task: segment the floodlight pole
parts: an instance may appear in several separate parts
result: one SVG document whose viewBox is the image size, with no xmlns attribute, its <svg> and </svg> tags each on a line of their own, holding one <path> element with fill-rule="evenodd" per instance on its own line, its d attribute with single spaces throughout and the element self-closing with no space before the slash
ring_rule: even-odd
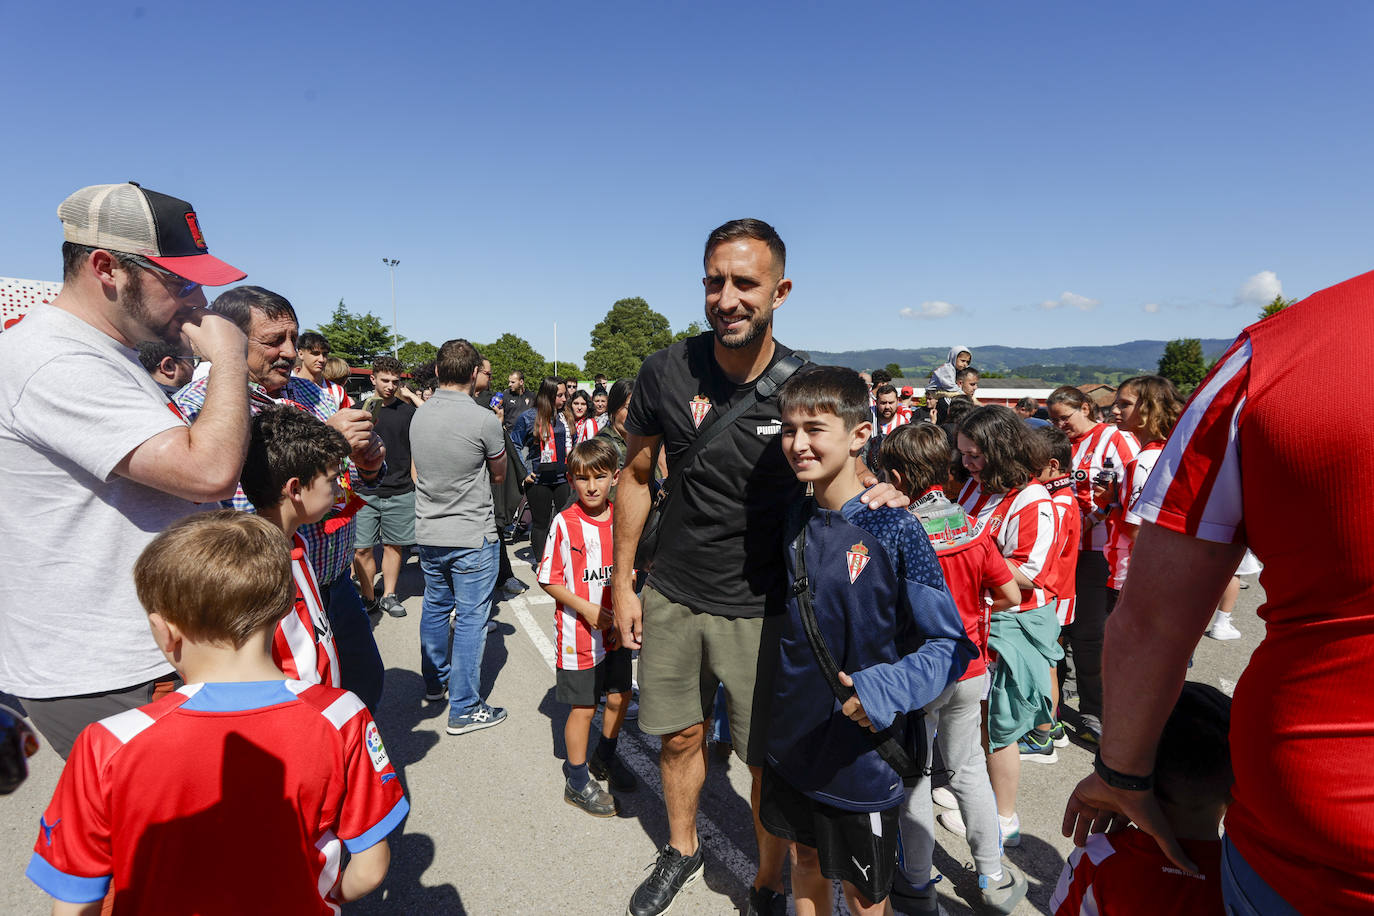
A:
<svg viewBox="0 0 1374 916">
<path fill-rule="evenodd" d="M 400 263 L 398 259 L 390 259 L 383 256 L 382 261 L 384 265 L 388 266 L 390 275 L 391 299 L 393 310 L 393 357 L 398 357 L 397 309 L 395 294 L 395 284 L 394 275 L 395 267 Z"/>
</svg>

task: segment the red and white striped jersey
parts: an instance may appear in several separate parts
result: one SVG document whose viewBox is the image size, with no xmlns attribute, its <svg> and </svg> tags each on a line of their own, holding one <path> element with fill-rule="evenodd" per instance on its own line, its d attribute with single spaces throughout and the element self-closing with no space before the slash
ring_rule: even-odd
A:
<svg viewBox="0 0 1374 916">
<path fill-rule="evenodd" d="M 1184 840 L 1180 843 L 1201 871 L 1196 875 L 1185 873 L 1170 862 L 1151 836 L 1134 827 L 1113 834 L 1091 833 L 1085 846 L 1072 850 L 1050 901 L 1051 916 L 1132 916 L 1162 913 L 1187 914 L 1220 914 L 1224 912 L 1221 887 L 1221 842 L 1217 840 Z"/>
<path fill-rule="evenodd" d="M 912 410 L 899 404 L 891 420 L 879 424 L 881 434 L 885 436 L 889 434 L 898 427 L 905 425 L 911 422 L 913 414 Z"/>
<path fill-rule="evenodd" d="M 339 902 L 333 895 L 344 849 L 355 855 L 384 840 L 410 810 L 375 724 L 362 702 L 348 691 L 292 680 L 189 684 L 151 704 L 101 720 L 80 733 L 43 818 L 26 875 L 53 897 L 73 903 L 98 902 L 113 888 L 117 910 L 143 914 L 272 912 L 339 914 Z"/>
<path fill-rule="evenodd" d="M 590 416 L 575 422 L 575 432 L 577 442 L 581 442 L 593 437 L 599 433 L 601 426 L 595 418 Z"/>
<path fill-rule="evenodd" d="M 1046 587 L 1056 530 L 1054 504 L 1047 490 L 1036 481 L 1008 494 L 989 494 L 982 491 L 976 481 L 970 480 L 965 485 L 958 500 L 970 518 L 975 519 L 974 535 L 986 531 L 994 537 L 1003 556 L 1011 560 L 1024 576 L 1035 583 L 1035 588 L 1021 590 L 1022 601 L 1017 610 L 1033 610 L 1050 602 L 1056 595 Z"/>
<path fill-rule="evenodd" d="M 539 583 L 565 586 L 579 597 L 608 610 L 612 608 L 611 576 L 613 568 L 613 539 L 612 516 L 609 512 L 603 520 L 594 520 L 587 516 L 580 503 L 575 503 L 557 515 L 549 533 L 538 575 Z M 600 663 L 605 653 L 602 632 L 593 628 L 574 610 L 558 602 L 555 609 L 555 641 L 557 648 L 557 667 L 564 670 L 587 670 Z"/>
<path fill-rule="evenodd" d="M 279 623 L 274 633 L 272 647 L 273 660 L 288 677 L 335 687 L 341 687 L 341 676 L 336 647 L 304 540 L 296 533 L 293 537 L 292 572 L 296 587 L 296 599 L 292 610 Z"/>
<path fill-rule="evenodd" d="M 1108 586 L 1120 590 L 1125 583 L 1134 542 L 1130 535 L 1130 526 L 1140 526 L 1141 520 L 1133 509 L 1165 443 L 1161 440 L 1141 447 L 1140 451 L 1127 467 L 1121 481 L 1120 492 L 1122 509 L 1121 513 L 1114 513 L 1107 519 L 1107 538 L 1103 552 L 1109 566 Z"/>
<path fill-rule="evenodd" d="M 1056 596 L 1056 616 L 1061 626 L 1072 623 L 1075 615 L 1076 593 L 1076 572 L 1080 540 L 1080 519 L 1072 474 L 1045 483 L 1055 508 L 1055 537 L 1046 584 L 1047 589 Z"/>
<path fill-rule="evenodd" d="M 1090 431 L 1075 439 L 1071 439 L 1073 450 L 1072 460 L 1082 523 L 1082 549 L 1103 551 L 1107 538 L 1106 525 L 1090 525 L 1086 516 L 1095 509 L 1091 485 L 1104 466 L 1104 459 L 1110 454 L 1120 484 L 1126 467 L 1136 456 L 1139 450 L 1138 442 L 1133 435 L 1108 424 L 1097 424 Z"/>
</svg>

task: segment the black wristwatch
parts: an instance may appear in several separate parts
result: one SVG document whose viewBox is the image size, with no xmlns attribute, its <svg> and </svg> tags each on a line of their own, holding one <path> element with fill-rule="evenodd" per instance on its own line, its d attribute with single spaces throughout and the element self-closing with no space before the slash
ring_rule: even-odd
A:
<svg viewBox="0 0 1374 916">
<path fill-rule="evenodd" d="M 1103 762 L 1100 747 L 1094 756 L 1094 770 L 1107 784 L 1113 788 L 1129 791 L 1149 791 L 1153 789 L 1154 777 L 1153 773 L 1142 776 L 1130 775 L 1113 770 Z"/>
</svg>

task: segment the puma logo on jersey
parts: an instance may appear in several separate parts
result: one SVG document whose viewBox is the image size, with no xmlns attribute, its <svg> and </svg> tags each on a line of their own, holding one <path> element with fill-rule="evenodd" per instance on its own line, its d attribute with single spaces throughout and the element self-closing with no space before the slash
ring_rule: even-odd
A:
<svg viewBox="0 0 1374 916">
<path fill-rule="evenodd" d="M 866 867 L 861 864 L 855 857 L 851 856 L 851 860 L 863 874 L 866 881 L 869 879 L 869 871 L 872 867 L 872 865 Z"/>
<path fill-rule="evenodd" d="M 44 817 L 40 816 L 40 826 L 44 834 L 46 845 L 52 846 L 52 834 L 55 829 L 61 822 L 61 818 L 56 819 L 52 824 L 48 824 Z"/>
<path fill-rule="evenodd" d="M 613 570 L 613 565 L 608 565 L 595 569 L 589 568 L 583 571 L 582 581 L 587 583 L 592 582 L 606 583 L 610 580 Z"/>
<path fill-rule="evenodd" d="M 769 436 L 778 434 L 781 430 L 780 422 L 776 422 L 768 425 L 761 425 L 756 427 L 756 434 L 762 436 Z"/>
</svg>

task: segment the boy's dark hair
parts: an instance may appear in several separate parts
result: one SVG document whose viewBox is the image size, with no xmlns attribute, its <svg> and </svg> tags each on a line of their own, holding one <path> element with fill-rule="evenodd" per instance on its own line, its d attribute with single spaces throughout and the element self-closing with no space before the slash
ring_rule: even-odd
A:
<svg viewBox="0 0 1374 916">
<path fill-rule="evenodd" d="M 1021 397 L 1016 404 L 1016 408 L 1029 411 L 1032 413 L 1038 409 L 1038 403 L 1035 399 L 1028 397 Z"/>
<path fill-rule="evenodd" d="M 1029 430 L 1019 416 L 1009 408 L 999 405 L 985 405 L 975 409 L 959 423 L 957 432 L 974 442 L 982 453 L 986 464 L 979 476 L 982 490 L 987 493 L 1000 494 L 1024 486 L 1039 470 L 1033 467 L 1033 457 L 1028 446 L 1030 441 Z"/>
<path fill-rule="evenodd" d="M 1167 719 L 1160 737 L 1155 762 L 1155 794 L 1163 800 L 1181 806 L 1229 803 L 1234 779 L 1228 736 L 1230 719 L 1231 699 L 1213 686 L 1195 682 L 1185 682 L 1177 703 Z"/>
<path fill-rule="evenodd" d="M 567 460 L 567 472 L 570 477 L 580 474 L 602 472 L 613 473 L 620 469 L 619 452 L 609 438 L 602 436 L 595 436 L 577 443 L 569 454 Z"/>
<path fill-rule="evenodd" d="M 163 359 L 168 357 L 177 358 L 180 354 L 180 347 L 161 340 L 139 342 L 137 349 L 140 363 L 147 372 L 151 373 L 157 370 Z"/>
<path fill-rule="evenodd" d="M 310 330 L 299 334 L 296 345 L 297 351 L 302 353 L 320 350 L 326 355 L 332 353 L 332 348 L 328 340 L 317 331 Z"/>
<path fill-rule="evenodd" d="M 435 363 L 436 376 L 440 385 L 467 385 L 472 382 L 476 371 L 481 364 L 483 358 L 474 345 L 465 339 L 453 339 L 446 342 L 440 346 Z"/>
<path fill-rule="evenodd" d="M 634 378 L 622 378 L 613 383 L 608 394 L 607 413 L 612 417 L 629 402 L 634 388 Z"/>
<path fill-rule="evenodd" d="M 875 399 L 882 396 L 890 394 L 897 395 L 897 389 L 889 383 L 886 382 L 874 387 L 872 392 Z"/>
<path fill-rule="evenodd" d="M 752 239 L 764 242 L 770 251 L 772 264 L 779 278 L 785 276 L 786 249 L 782 240 L 774 228 L 764 221 L 751 218 L 731 220 L 717 228 L 709 234 L 704 250 L 703 261 L 707 260 L 718 245 L 740 239 Z"/>
<path fill-rule="evenodd" d="M 297 478 L 306 486 L 331 466 L 346 460 L 352 450 L 343 434 L 295 406 L 280 405 L 264 410 L 252 419 L 250 443 L 241 476 L 241 486 L 249 501 L 260 511 L 274 507 L 283 500 L 282 488 L 289 479 Z"/>
<path fill-rule="evenodd" d="M 1056 460 L 1061 471 L 1067 473 L 1071 472 L 1072 456 L 1072 445 L 1068 436 L 1060 430 L 1052 426 L 1043 426 L 1031 430 L 1031 438 L 1040 440 L 1048 452 L 1041 466 L 1041 470 L 1047 467 L 1050 459 Z"/>
<path fill-rule="evenodd" d="M 956 424 L 979 406 L 967 395 L 959 395 L 947 399 L 946 414 L 946 422 Z"/>
<path fill-rule="evenodd" d="M 157 613 L 192 640 L 205 643 L 228 643 L 239 649 L 250 637 L 266 628 L 272 628 L 292 609 L 296 590 L 291 570 L 290 549 L 279 528 L 259 516 L 235 510 L 219 510 L 187 516 L 158 534 L 140 554 L 133 571 L 138 598 L 148 613 Z"/>
<path fill-rule="evenodd" d="M 220 295 L 210 304 L 210 309 L 230 320 L 245 334 L 249 333 L 252 320 L 252 311 L 259 311 L 269 320 L 288 318 L 298 326 L 299 321 L 292 305 L 285 297 L 259 286 L 249 286 L 233 287 Z"/>
<path fill-rule="evenodd" d="M 883 369 L 874 369 L 871 374 L 871 379 L 875 389 L 881 385 L 891 383 L 892 375 Z"/>
<path fill-rule="evenodd" d="M 951 457 L 947 436 L 943 430 L 929 423 L 913 423 L 898 427 L 882 441 L 879 451 L 879 462 L 884 469 L 900 472 L 908 496 L 915 497 L 933 486 L 944 484 L 948 477 Z"/>
<path fill-rule="evenodd" d="M 794 411 L 812 415 L 826 413 L 834 415 L 843 421 L 847 430 L 852 430 L 861 424 L 873 421 L 868 402 L 868 387 L 855 370 L 837 366 L 819 366 L 796 374 L 781 388 L 778 405 L 780 414 L 784 416 Z"/>
<path fill-rule="evenodd" d="M 373 378 L 380 373 L 386 373 L 393 374 L 399 377 L 404 373 L 403 367 L 399 360 L 390 356 L 378 356 L 374 361 L 372 367 Z"/>
<path fill-rule="evenodd" d="M 981 378 L 981 374 L 977 368 L 970 366 L 963 369 L 956 370 L 955 377 L 956 384 L 969 376 Z"/>
</svg>

